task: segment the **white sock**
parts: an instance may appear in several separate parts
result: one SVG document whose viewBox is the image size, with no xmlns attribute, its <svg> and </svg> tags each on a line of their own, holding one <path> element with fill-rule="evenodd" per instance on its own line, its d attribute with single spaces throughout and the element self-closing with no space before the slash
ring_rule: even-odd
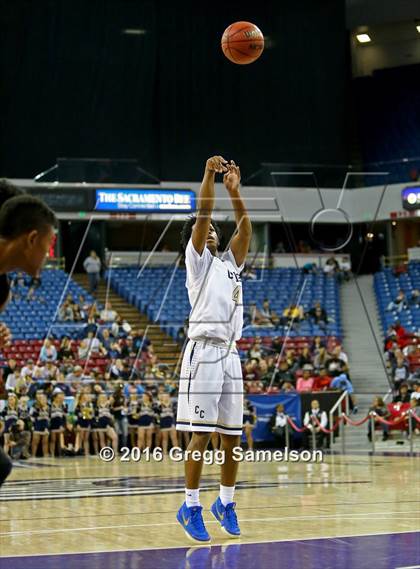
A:
<svg viewBox="0 0 420 569">
<path fill-rule="evenodd" d="M 185 499 L 187 507 L 191 507 L 200 506 L 199 493 L 199 489 L 189 489 L 185 488 Z"/>
<path fill-rule="evenodd" d="M 220 485 L 220 498 L 223 505 L 224 507 L 228 504 L 233 502 L 234 493 L 235 489 L 235 486 L 230 487 L 228 486 Z"/>
</svg>

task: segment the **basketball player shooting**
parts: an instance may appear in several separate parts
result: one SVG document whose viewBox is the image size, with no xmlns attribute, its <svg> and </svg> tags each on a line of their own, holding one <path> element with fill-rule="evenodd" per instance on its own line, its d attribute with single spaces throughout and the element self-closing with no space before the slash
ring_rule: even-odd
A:
<svg viewBox="0 0 420 569">
<path fill-rule="evenodd" d="M 46 204 L 39 199 L 28 195 L 5 180 L 0 180 L 0 312 L 6 307 L 10 296 L 10 288 L 7 273 L 16 270 L 22 270 L 34 277 L 38 277 L 54 237 L 54 229 L 57 224 L 55 215 Z M 0 487 L 12 470 L 12 463 L 8 455 L 0 447 Z M 10 332 L 4 324 L 0 322 L 0 350 L 7 346 L 11 338 Z"/>
<path fill-rule="evenodd" d="M 243 318 L 241 273 L 248 252 L 252 231 L 251 223 L 240 193 L 240 169 L 233 161 L 229 163 L 220 156 L 214 156 L 207 161 L 198 201 L 198 216 L 187 219 L 182 232 L 182 244 L 185 250 L 186 275 L 186 286 L 192 308 L 189 320 L 188 340 L 183 357 L 178 402 L 177 429 L 191 431 L 192 435 L 185 464 L 185 476 L 186 480 L 185 501 L 178 512 L 177 519 L 188 536 L 199 542 L 206 542 L 211 540 L 204 524 L 199 496 L 199 489 L 203 463 L 203 456 L 213 432 L 220 433 L 224 462 L 221 468 L 220 495 L 210 509 L 223 530 L 233 537 L 240 536 L 240 531 L 233 501 L 238 464 L 232 457 L 233 448 L 239 445 L 242 432 L 243 384 L 241 365 L 235 342 L 242 336 Z M 219 257 L 220 231 L 216 223 L 211 218 L 215 200 L 215 173 L 224 173 L 223 181 L 230 197 L 235 214 L 236 231 L 226 252 Z"/>
</svg>

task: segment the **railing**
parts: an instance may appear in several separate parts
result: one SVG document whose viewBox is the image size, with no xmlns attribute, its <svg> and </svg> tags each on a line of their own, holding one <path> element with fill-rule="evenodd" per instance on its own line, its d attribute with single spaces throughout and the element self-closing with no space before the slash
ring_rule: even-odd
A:
<svg viewBox="0 0 420 569">
<path fill-rule="evenodd" d="M 389 421 L 380 416 L 372 410 L 362 419 L 358 421 L 354 421 L 349 417 L 347 413 L 342 413 L 333 424 L 333 422 L 330 410 L 330 425 L 333 425 L 330 429 L 323 427 L 316 417 L 315 422 L 322 432 L 331 436 L 338 428 L 341 422 L 344 428 L 346 424 L 357 427 L 362 425 L 369 421 L 371 422 L 371 443 L 372 453 L 374 454 L 376 450 L 375 431 L 376 424 L 379 423 L 389 426 L 393 426 L 408 422 L 408 436 L 410 443 L 410 454 L 413 455 L 414 451 L 414 443 L 413 420 L 420 426 L 420 418 L 414 413 L 413 409 L 409 409 L 400 416 L 390 421 Z M 315 428 L 310 429 L 308 426 L 298 427 L 293 420 L 288 416 L 287 418 L 288 424 L 295 432 L 302 433 L 306 431 L 311 431 L 312 437 L 313 451 L 317 448 Z M 286 430 L 286 445 L 288 446 L 289 437 L 288 428 Z M 343 399 L 343 395 L 336 403 L 335 408 Z M 342 443 L 343 453 L 345 455 L 345 442 Z M 342 394 L 348 397 L 347 391 Z"/>
<path fill-rule="evenodd" d="M 340 397 L 334 405 L 329 412 L 329 424 L 332 425 L 333 423 L 333 417 L 336 409 L 341 409 L 342 401 L 345 400 L 346 410 L 346 415 L 350 414 L 349 413 L 349 395 L 347 391 L 344 391 Z M 345 441 L 344 424 L 343 422 L 342 437 L 342 446 L 344 451 Z M 332 447 L 334 439 L 334 431 L 331 430 L 330 437 L 330 446 Z"/>
</svg>

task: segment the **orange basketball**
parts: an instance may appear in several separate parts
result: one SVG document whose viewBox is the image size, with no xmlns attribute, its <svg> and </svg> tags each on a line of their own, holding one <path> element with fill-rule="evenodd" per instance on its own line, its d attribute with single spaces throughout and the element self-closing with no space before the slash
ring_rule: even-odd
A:
<svg viewBox="0 0 420 569">
<path fill-rule="evenodd" d="M 250 64 L 259 58 L 263 51 L 264 47 L 264 37 L 260 29 L 255 25 L 249 22 L 243 21 L 232 23 L 225 31 L 222 37 L 221 44 L 224 55 L 232 62 L 236 64 Z"/>
</svg>

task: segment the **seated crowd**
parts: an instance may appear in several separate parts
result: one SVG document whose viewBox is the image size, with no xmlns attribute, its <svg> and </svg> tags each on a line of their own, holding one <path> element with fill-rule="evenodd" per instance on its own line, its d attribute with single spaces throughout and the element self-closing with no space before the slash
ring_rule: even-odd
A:
<svg viewBox="0 0 420 569">
<path fill-rule="evenodd" d="M 43 456 L 87 454 L 92 447 L 95 453 L 106 444 L 111 444 L 115 449 L 127 445 L 130 434 L 130 444 L 145 448 L 151 446 L 153 435 L 155 445 L 160 445 L 167 452 L 169 439 L 174 446 L 177 442 L 175 427 L 177 382 L 166 366 L 158 362 L 151 343 L 145 338 L 142 330 L 137 330 L 132 335 L 122 338 L 114 337 L 106 327 L 95 336 L 88 331 L 88 337 L 80 342 L 64 337 L 61 342 L 46 340 L 39 354 L 38 361 L 28 360 L 20 363 L 10 357 L 0 376 L 0 399 L 7 400 L 0 414 L 0 437 L 6 450 L 15 458 L 26 458 L 37 455 L 40 446 Z M 105 362 L 105 367 L 99 368 L 87 366 L 94 350 L 101 354 L 104 360 L 91 360 Z M 188 445 L 188 433 L 181 436 Z"/>
<path fill-rule="evenodd" d="M 268 392 L 306 392 L 332 390 L 347 390 L 350 395 L 350 405 L 354 412 L 357 412 L 350 375 L 347 355 L 340 344 L 334 341 L 325 342 L 323 338 L 318 336 L 313 339 L 312 343 L 304 343 L 298 348 L 290 348 L 281 337 L 274 337 L 269 344 L 263 342 L 261 338 L 257 336 L 246 352 L 242 351 L 243 344 L 239 344 L 240 352 L 243 357 L 243 374 L 246 392 L 252 394 Z"/>
<path fill-rule="evenodd" d="M 290 326 L 297 331 L 299 330 L 299 324 L 307 319 L 318 325 L 321 329 L 325 329 L 327 325 L 331 320 L 322 306 L 320 302 L 315 302 L 313 307 L 305 312 L 302 306 L 296 304 L 292 304 L 285 308 L 282 314 L 277 314 L 270 306 L 270 301 L 266 298 L 263 302 L 261 307 L 257 307 L 257 303 L 252 303 L 247 311 L 245 311 L 244 318 L 244 323 L 256 327 L 272 327 L 277 328 L 280 326 Z"/>
</svg>

